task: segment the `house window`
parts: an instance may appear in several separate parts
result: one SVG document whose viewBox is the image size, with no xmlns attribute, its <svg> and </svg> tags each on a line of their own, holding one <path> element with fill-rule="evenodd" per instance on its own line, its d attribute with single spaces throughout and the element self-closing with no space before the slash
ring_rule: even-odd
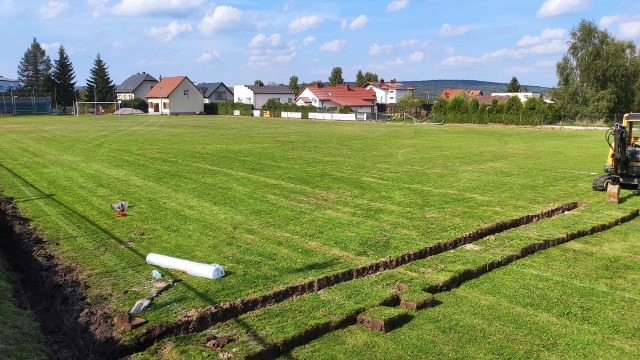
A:
<svg viewBox="0 0 640 360">
<path fill-rule="evenodd" d="M 189 96 L 189 90 L 183 90 L 183 95 L 185 96 Z"/>
<path fill-rule="evenodd" d="M 293 98 L 292 100 L 292 98 L 288 98 L 288 103 L 292 103 Z"/>
<path fill-rule="evenodd" d="M 170 109 L 170 107 L 169 102 L 163 102 L 163 109 Z"/>
<path fill-rule="evenodd" d="M 226 92 L 216 92 L 215 95 L 215 99 L 218 100 L 226 100 Z"/>
</svg>

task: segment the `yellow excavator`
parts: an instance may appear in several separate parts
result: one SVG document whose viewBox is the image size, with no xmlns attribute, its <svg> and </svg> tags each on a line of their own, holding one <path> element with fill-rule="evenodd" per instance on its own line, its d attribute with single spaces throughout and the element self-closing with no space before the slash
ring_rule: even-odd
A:
<svg viewBox="0 0 640 360">
<path fill-rule="evenodd" d="M 636 186 L 640 194 L 640 149 L 639 138 L 633 134 L 634 123 L 637 129 L 640 125 L 640 113 L 630 113 L 624 115 L 622 123 L 616 123 L 612 128 L 607 130 L 605 137 L 610 149 L 604 168 L 605 174 L 595 178 L 593 181 L 593 190 L 600 191 L 607 191 L 607 201 L 617 204 L 619 202 L 620 186 Z"/>
</svg>

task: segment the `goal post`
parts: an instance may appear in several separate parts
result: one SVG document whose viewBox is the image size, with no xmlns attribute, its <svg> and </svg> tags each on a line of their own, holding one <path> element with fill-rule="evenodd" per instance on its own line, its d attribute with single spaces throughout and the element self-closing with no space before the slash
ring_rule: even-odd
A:
<svg viewBox="0 0 640 360">
<path fill-rule="evenodd" d="M 112 114 L 116 112 L 119 108 L 119 102 L 76 102 L 75 107 L 75 116 L 84 115 L 97 115 Z"/>
</svg>

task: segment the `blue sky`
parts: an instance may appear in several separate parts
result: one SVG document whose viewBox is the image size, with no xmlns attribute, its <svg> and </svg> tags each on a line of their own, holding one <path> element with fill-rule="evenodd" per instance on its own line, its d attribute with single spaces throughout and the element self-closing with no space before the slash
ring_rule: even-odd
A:
<svg viewBox="0 0 640 360">
<path fill-rule="evenodd" d="M 494 0 L 472 1 L 453 0 L 283 1 L 135 0 L 0 0 L 0 20 L 3 25 L 1 40 L 0 75 L 17 79 L 17 65 L 35 36 L 54 61 L 60 44 L 64 46 L 75 68 L 77 85 L 84 85 L 98 52 L 107 65 L 114 83 L 119 84 L 131 75 L 143 71 L 156 77 L 185 75 L 195 82 L 224 82 L 228 85 L 251 84 L 256 80 L 288 84 L 291 75 L 297 75 L 300 82 L 327 81 L 333 67 L 341 66 L 344 80 L 353 81 L 358 70 L 375 72 L 383 79 L 411 80 L 462 79 L 507 82 L 515 75 L 523 85 L 556 86 L 555 65 L 565 52 L 570 31 L 583 19 L 591 20 L 620 39 L 640 42 L 640 2 L 636 0 Z"/>
</svg>

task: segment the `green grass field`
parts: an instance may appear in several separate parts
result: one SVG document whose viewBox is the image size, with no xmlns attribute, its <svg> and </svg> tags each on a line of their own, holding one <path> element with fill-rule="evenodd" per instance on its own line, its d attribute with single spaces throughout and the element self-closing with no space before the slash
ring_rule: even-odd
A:
<svg viewBox="0 0 640 360">
<path fill-rule="evenodd" d="M 165 279 L 179 278 L 184 281 L 160 296 L 142 316 L 152 324 L 174 321 L 196 309 L 257 295 L 451 239 L 493 222 L 510 219 L 572 201 L 588 203 L 585 208 L 479 242 L 480 251 L 456 250 L 391 271 L 339 285 L 239 317 L 194 336 L 165 339 L 138 357 L 218 357 L 217 353 L 201 346 L 206 336 L 229 333 L 238 340 L 222 349 L 240 357 L 302 332 L 310 326 L 338 320 L 354 311 L 375 306 L 395 291 L 394 284 L 401 280 L 416 288 L 434 284 L 457 272 L 516 251 L 527 244 L 606 222 L 639 207 L 640 201 L 633 190 L 623 190 L 621 205 L 604 204 L 604 194 L 591 191 L 592 173 L 601 173 L 607 150 L 602 131 L 556 131 L 530 128 L 403 125 L 198 116 L 188 117 L 107 116 L 103 117 L 0 117 L 0 185 L 48 240 L 53 251 L 77 268 L 88 287 L 90 301 L 111 306 L 116 313 L 129 310 L 136 300 L 148 297 L 158 288 L 144 257 L 151 252 L 225 266 L 226 277 L 213 281 L 159 268 Z M 640 355 L 638 308 L 640 270 L 637 221 L 533 255 L 437 296 L 442 305 L 414 312 L 411 322 L 387 334 L 372 333 L 351 325 L 294 350 L 287 356 L 328 358 L 539 357 L 607 357 L 611 348 L 624 357 Z M 109 204 L 122 200 L 130 202 L 127 218 L 115 218 Z M 421 276 L 420 269 L 432 269 L 428 276 Z"/>
</svg>

